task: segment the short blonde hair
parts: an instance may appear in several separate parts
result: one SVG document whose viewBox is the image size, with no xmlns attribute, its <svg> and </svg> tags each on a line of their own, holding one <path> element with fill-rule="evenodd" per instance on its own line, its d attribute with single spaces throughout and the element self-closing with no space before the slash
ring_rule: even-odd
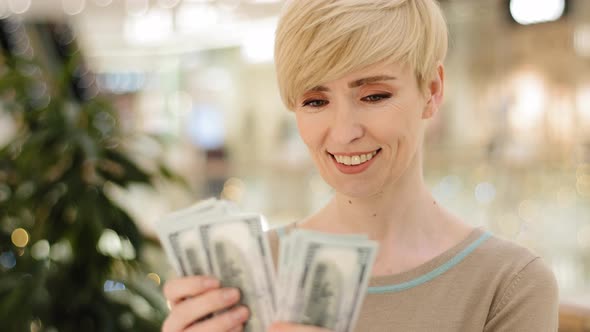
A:
<svg viewBox="0 0 590 332">
<path fill-rule="evenodd" d="M 391 63 L 402 62 L 409 65 L 415 72 L 420 87 L 423 88 L 426 81 L 434 77 L 438 63 L 443 62 L 447 52 L 448 34 L 445 20 L 439 7 L 435 0 L 287 0 L 280 17 L 276 33 L 275 50 L 275 61 L 278 83 L 282 99 L 288 109 L 293 110 L 298 99 L 306 91 L 316 86 L 339 78 L 348 73 L 382 62 Z"/>
</svg>

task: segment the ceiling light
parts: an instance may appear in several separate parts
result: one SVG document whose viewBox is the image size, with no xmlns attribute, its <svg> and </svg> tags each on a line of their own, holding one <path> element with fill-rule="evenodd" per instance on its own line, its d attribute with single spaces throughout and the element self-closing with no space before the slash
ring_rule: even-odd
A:
<svg viewBox="0 0 590 332">
<path fill-rule="evenodd" d="M 69 15 L 76 15 L 81 13 L 85 7 L 85 0 L 62 0 L 62 4 L 64 12 Z"/>
<path fill-rule="evenodd" d="M 149 1 L 147 0 L 126 0 L 126 9 L 128 14 L 134 16 L 141 16 L 147 14 L 147 13 L 149 9 Z"/>
<path fill-rule="evenodd" d="M 565 8 L 565 0 L 545 0 L 541 1 L 537 0 L 510 0 L 510 13 L 513 19 L 519 24 L 526 25 L 544 22 L 556 21 L 564 14 Z"/>
<path fill-rule="evenodd" d="M 180 0 L 158 0 L 158 2 L 159 6 L 163 8 L 170 9 L 176 7 L 180 2 Z"/>
<path fill-rule="evenodd" d="M 30 8 L 31 4 L 31 0 L 8 0 L 8 5 L 10 9 L 13 13 L 19 14 L 23 14 L 24 13 Z"/>
<path fill-rule="evenodd" d="M 105 7 L 111 4 L 113 0 L 94 0 L 95 3 L 99 6 Z"/>
<path fill-rule="evenodd" d="M 148 13 L 142 16 L 128 16 L 125 22 L 124 30 L 126 39 L 131 43 L 142 44 L 157 44 L 167 39 L 172 34 L 173 30 L 172 15 L 168 10 L 158 9 L 151 9 Z"/>
</svg>

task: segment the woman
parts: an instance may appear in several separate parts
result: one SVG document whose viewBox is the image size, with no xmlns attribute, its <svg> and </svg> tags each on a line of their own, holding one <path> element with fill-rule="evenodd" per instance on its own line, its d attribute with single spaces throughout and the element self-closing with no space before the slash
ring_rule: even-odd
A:
<svg viewBox="0 0 590 332">
<path fill-rule="evenodd" d="M 444 60 L 447 49 L 447 28 L 440 9 L 433 0 L 290 0 L 285 6 L 280 19 L 276 37 L 275 58 L 279 87 L 284 103 L 295 115 L 300 133 L 322 177 L 335 191 L 334 197 L 322 210 L 285 230 L 295 227 L 330 233 L 364 233 L 380 244 L 367 296 L 355 331 L 557 331 L 558 292 L 554 276 L 540 258 L 524 248 L 492 236 L 483 230 L 468 225 L 437 204 L 424 182 L 422 172 L 422 147 L 426 122 L 436 114 L 443 100 L 444 84 Z M 218 281 L 202 277 L 192 277 L 168 282 L 164 293 L 174 305 L 163 331 L 238 331 L 247 317 L 247 308 L 237 308 L 218 316 L 190 324 L 212 312 L 230 306 L 238 301 L 236 291 L 218 289 Z M 277 322 L 270 331 L 317 332 L 326 330 L 313 327 Z M 277 237 L 271 233 L 271 241 L 276 252 Z"/>
</svg>

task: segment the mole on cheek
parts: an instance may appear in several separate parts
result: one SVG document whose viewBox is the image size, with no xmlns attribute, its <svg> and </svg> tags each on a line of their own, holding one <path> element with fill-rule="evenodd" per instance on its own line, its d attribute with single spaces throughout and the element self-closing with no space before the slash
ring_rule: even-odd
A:
<svg viewBox="0 0 590 332">
<path fill-rule="evenodd" d="M 377 216 L 376 212 L 374 215 L 373 213 L 373 217 L 376 217 Z"/>
<path fill-rule="evenodd" d="M 352 201 L 351 200 L 347 201 L 350 203 L 348 204 L 352 204 Z"/>
</svg>

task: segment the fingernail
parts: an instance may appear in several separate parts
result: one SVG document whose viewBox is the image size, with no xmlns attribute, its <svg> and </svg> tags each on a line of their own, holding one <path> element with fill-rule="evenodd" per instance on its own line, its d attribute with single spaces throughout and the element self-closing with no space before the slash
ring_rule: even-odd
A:
<svg viewBox="0 0 590 332">
<path fill-rule="evenodd" d="M 220 282 L 216 279 L 206 279 L 204 282 L 204 286 L 207 288 L 217 287 L 219 283 Z"/>
<path fill-rule="evenodd" d="M 239 292 L 237 289 L 234 288 L 230 289 L 224 290 L 222 294 L 223 298 L 226 302 L 230 302 L 236 300 L 239 296 Z"/>
<path fill-rule="evenodd" d="M 235 310 L 232 314 L 232 318 L 237 321 L 242 321 L 246 319 L 248 315 L 248 309 L 242 306 Z"/>
</svg>

